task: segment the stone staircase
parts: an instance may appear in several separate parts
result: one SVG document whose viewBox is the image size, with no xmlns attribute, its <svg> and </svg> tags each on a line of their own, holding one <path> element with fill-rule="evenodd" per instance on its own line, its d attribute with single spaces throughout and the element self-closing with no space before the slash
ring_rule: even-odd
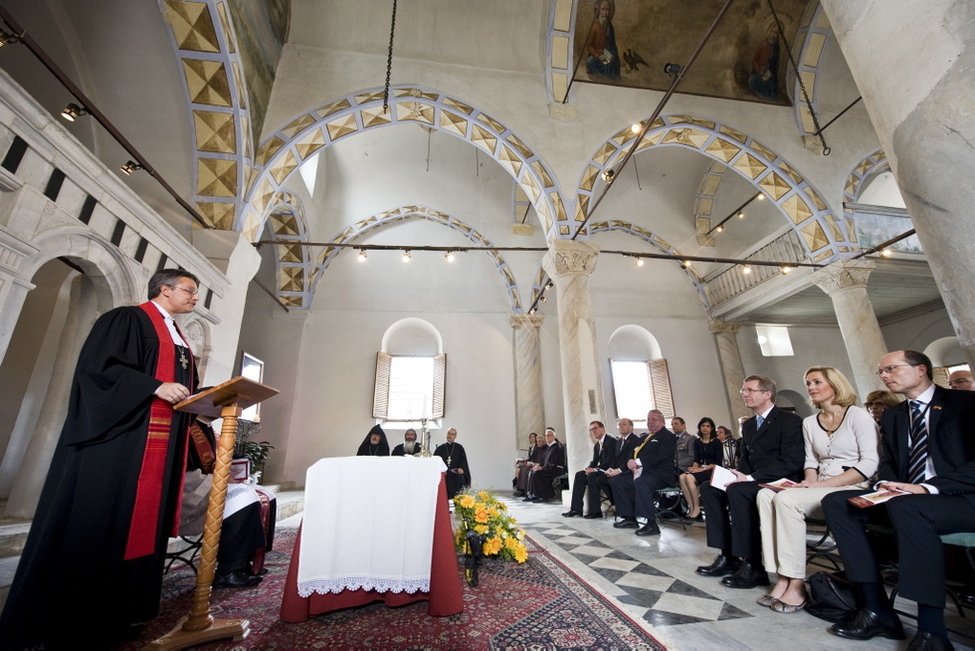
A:
<svg viewBox="0 0 975 651">
<path fill-rule="evenodd" d="M 0 518 L 0 610 L 4 604 L 17 567 L 30 527 L 30 521 Z M 266 486 L 275 493 L 277 500 L 276 522 L 281 522 L 290 518 L 294 518 L 302 513 L 304 508 L 304 490 L 295 489 L 293 482 L 282 485 L 272 485 Z M 6 502 L 0 499 L 0 514 L 5 510 Z M 173 544 L 178 544 L 178 539 L 174 539 Z"/>
</svg>

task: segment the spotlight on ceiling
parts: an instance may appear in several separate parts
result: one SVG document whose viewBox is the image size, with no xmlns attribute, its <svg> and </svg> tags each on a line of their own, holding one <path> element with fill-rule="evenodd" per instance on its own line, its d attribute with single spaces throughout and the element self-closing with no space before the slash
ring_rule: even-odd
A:
<svg viewBox="0 0 975 651">
<path fill-rule="evenodd" d="M 451 251 L 447 251 L 444 256 L 447 262 L 452 262 L 455 260 L 455 256 L 453 252 Z"/>
<path fill-rule="evenodd" d="M 681 263 L 684 268 L 689 268 L 691 265 L 692 264 L 690 260 L 683 260 Z"/>
<path fill-rule="evenodd" d="M 130 176 L 133 172 L 138 171 L 144 169 L 142 165 L 131 160 L 129 160 L 119 168 L 123 173 Z"/>
<path fill-rule="evenodd" d="M 790 273 L 792 269 L 789 265 L 782 265 L 780 268 L 781 274 L 786 275 Z"/>
<path fill-rule="evenodd" d="M 637 258 L 635 264 L 637 267 L 641 267 L 644 266 L 644 260 L 641 258 Z"/>
<path fill-rule="evenodd" d="M 70 103 L 62 110 L 61 115 L 66 121 L 73 122 L 79 117 L 89 114 L 89 111 L 83 107 L 73 103 Z"/>
<path fill-rule="evenodd" d="M 678 64 L 674 63 L 666 63 L 663 68 L 663 72 L 669 76 L 675 77 L 680 74 L 682 70 L 682 66 Z"/>
<path fill-rule="evenodd" d="M 545 288 L 546 290 L 551 289 L 554 287 L 554 282 L 550 280 L 546 283 Z"/>
<path fill-rule="evenodd" d="M 761 201 L 765 199 L 766 198 L 764 193 L 760 193 L 757 195 L 757 199 Z"/>
<path fill-rule="evenodd" d="M 18 35 L 10 33 L 0 28 L 0 48 L 4 45 L 17 43 L 21 41 Z"/>
<path fill-rule="evenodd" d="M 612 181 L 615 175 L 615 171 L 611 169 L 607 169 L 602 172 L 602 176 L 603 180 L 607 182 L 607 183 Z"/>
<path fill-rule="evenodd" d="M 631 127 L 631 132 L 635 134 L 641 133 L 640 132 L 643 126 L 639 123 L 634 123 Z"/>
<path fill-rule="evenodd" d="M 542 303 L 546 303 L 548 299 L 547 297 L 543 295 L 540 299 L 540 300 Z"/>
<path fill-rule="evenodd" d="M 412 258 L 410 250 L 404 250 L 403 257 L 402 255 L 403 262 L 407 263 L 410 262 L 411 258 Z"/>
<path fill-rule="evenodd" d="M 367 259 L 367 254 L 365 250 L 360 250 L 357 257 L 358 262 L 365 262 Z"/>
<path fill-rule="evenodd" d="M 747 275 L 752 273 L 752 269 L 750 265 L 744 265 L 742 271 L 743 274 Z"/>
<path fill-rule="evenodd" d="M 881 256 L 886 258 L 891 256 L 893 252 L 890 248 L 884 248 L 880 253 Z"/>
<path fill-rule="evenodd" d="M 724 228 L 724 226 L 720 225 L 715 228 L 717 233 L 723 232 Z"/>
<path fill-rule="evenodd" d="M 745 213 L 743 212 L 739 212 L 738 215 L 737 215 L 739 219 L 744 219 L 745 215 Z"/>
<path fill-rule="evenodd" d="M 535 308 L 531 308 L 528 313 L 531 314 L 535 314 L 536 310 Z"/>
</svg>

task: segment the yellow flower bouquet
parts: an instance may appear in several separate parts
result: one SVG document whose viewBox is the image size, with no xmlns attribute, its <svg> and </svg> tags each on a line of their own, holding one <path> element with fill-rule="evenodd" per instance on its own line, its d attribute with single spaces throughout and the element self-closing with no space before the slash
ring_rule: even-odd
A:
<svg viewBox="0 0 975 651">
<path fill-rule="evenodd" d="M 525 532 L 517 526 L 517 522 L 507 511 L 507 506 L 485 490 L 475 491 L 469 490 L 454 497 L 455 512 L 458 518 L 459 524 L 455 533 L 455 544 L 458 551 L 468 553 L 468 532 L 473 532 L 479 535 L 483 541 L 481 552 L 484 556 L 492 556 L 524 563 L 529 556 L 524 543 Z"/>
</svg>

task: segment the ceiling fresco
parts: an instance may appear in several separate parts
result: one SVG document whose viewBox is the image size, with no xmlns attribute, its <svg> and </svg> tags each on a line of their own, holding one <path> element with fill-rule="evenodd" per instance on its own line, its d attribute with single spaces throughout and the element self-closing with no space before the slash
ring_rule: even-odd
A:
<svg viewBox="0 0 975 651">
<path fill-rule="evenodd" d="M 673 77 L 664 70 L 667 64 L 685 65 L 725 3 L 720 0 L 580 0 L 576 7 L 574 38 L 575 65 L 573 81 L 666 91 Z M 775 0 L 773 14 L 768 0 L 734 2 L 679 87 L 681 93 L 787 105 L 791 104 L 787 91 L 788 56 L 785 39 L 792 47 L 808 0 Z"/>
</svg>

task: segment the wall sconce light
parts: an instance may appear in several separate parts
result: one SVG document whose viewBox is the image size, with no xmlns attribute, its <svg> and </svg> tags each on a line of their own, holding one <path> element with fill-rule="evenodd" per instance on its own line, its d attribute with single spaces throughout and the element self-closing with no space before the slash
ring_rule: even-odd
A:
<svg viewBox="0 0 975 651">
<path fill-rule="evenodd" d="M 85 108 L 73 103 L 69 103 L 63 110 L 61 113 L 62 118 L 70 122 L 74 122 L 77 118 L 85 115 L 89 115 L 89 111 Z"/>
<path fill-rule="evenodd" d="M 131 160 L 129 160 L 119 168 L 126 175 L 130 175 L 134 172 L 144 169 L 142 165 Z"/>
<path fill-rule="evenodd" d="M 641 258 L 637 258 L 635 264 L 637 267 L 641 267 L 644 266 L 644 260 Z"/>
<path fill-rule="evenodd" d="M 611 169 L 607 169 L 602 172 L 602 179 L 608 183 L 612 181 L 615 175 L 615 171 Z"/>
<path fill-rule="evenodd" d="M 404 252 L 402 258 L 404 263 L 406 263 L 410 262 L 412 255 L 411 257 L 411 252 L 408 250 L 404 250 Z"/>
<path fill-rule="evenodd" d="M 444 256 L 447 262 L 452 262 L 455 260 L 455 256 L 453 252 L 451 251 L 447 251 Z"/>
<path fill-rule="evenodd" d="M 4 45 L 17 43 L 20 42 L 20 38 L 18 35 L 10 33 L 0 28 L 0 48 Z"/>
<path fill-rule="evenodd" d="M 366 261 L 367 259 L 367 255 L 365 250 L 360 250 L 357 257 L 358 262 L 362 263 Z"/>
<path fill-rule="evenodd" d="M 752 273 L 752 269 L 750 265 L 744 265 L 742 271 L 743 274 L 748 275 Z"/>
</svg>

